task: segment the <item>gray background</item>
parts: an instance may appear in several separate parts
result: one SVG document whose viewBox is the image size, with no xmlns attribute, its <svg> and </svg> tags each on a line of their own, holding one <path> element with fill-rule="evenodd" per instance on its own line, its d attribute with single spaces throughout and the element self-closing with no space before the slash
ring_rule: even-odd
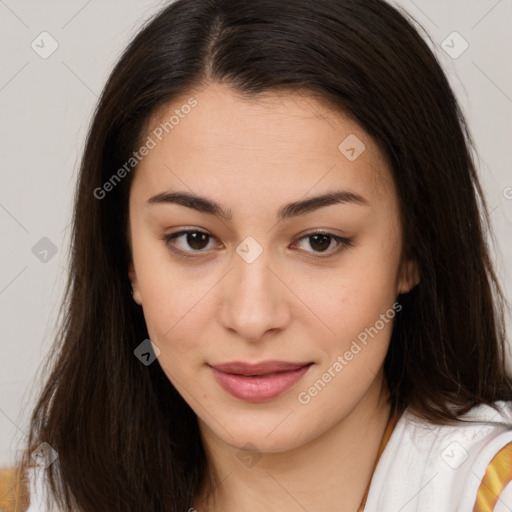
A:
<svg viewBox="0 0 512 512">
<path fill-rule="evenodd" d="M 0 359 L 0 466 L 12 464 L 25 436 L 28 418 L 39 386 L 38 373 L 52 340 L 65 279 L 69 238 L 69 226 L 74 188 L 81 151 L 92 112 L 108 74 L 123 49 L 145 19 L 166 3 L 147 0 L 100 0 L 44 1 L 0 0 L 0 158 L 0 232 L 1 236 L 0 295 L 1 326 Z M 508 299 L 512 299 L 512 138 L 512 69 L 511 65 L 512 35 L 512 0 L 401 0 L 393 3 L 402 7 L 418 20 L 433 40 L 429 43 L 440 59 L 465 113 L 477 147 L 477 163 L 489 205 L 496 238 L 494 253 L 497 270 Z M 58 48 L 49 56 L 45 55 L 57 44 Z"/>
</svg>

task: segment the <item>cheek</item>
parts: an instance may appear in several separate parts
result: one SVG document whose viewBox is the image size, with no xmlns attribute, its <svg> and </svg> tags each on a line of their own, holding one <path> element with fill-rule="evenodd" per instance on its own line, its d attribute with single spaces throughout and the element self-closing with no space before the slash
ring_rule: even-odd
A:
<svg viewBox="0 0 512 512">
<path fill-rule="evenodd" d="M 144 301 L 142 307 L 150 338 L 162 350 L 175 349 L 186 350 L 204 335 L 204 325 L 208 322 L 207 301 L 202 299 L 215 284 L 214 276 L 207 272 L 199 271 L 197 267 L 187 267 L 174 261 L 171 255 L 163 242 L 149 235 L 144 234 L 134 242 L 133 255 L 137 276 L 137 283 Z"/>
<path fill-rule="evenodd" d="M 187 286 L 187 282 L 182 279 L 173 279 L 169 281 L 152 279 L 152 282 L 148 282 L 144 294 L 143 312 L 151 339 L 162 349 L 187 353 L 194 348 L 205 334 L 205 330 L 210 319 L 206 308 L 208 303 L 200 300 L 205 294 L 209 287 L 204 283 Z"/>
<path fill-rule="evenodd" d="M 320 312 L 319 317 L 330 329 L 330 335 L 322 337 L 324 345 L 329 351 L 332 357 L 350 349 L 352 342 L 356 340 L 362 348 L 371 343 L 375 345 L 382 339 L 384 353 L 391 333 L 393 321 L 397 311 L 393 308 L 397 298 L 396 279 L 398 271 L 400 246 L 388 243 L 383 239 L 376 238 L 344 260 L 344 264 L 333 273 L 333 278 L 326 283 L 320 293 L 315 293 L 311 298 L 312 310 Z M 383 350 L 376 348 L 375 357 L 380 358 Z M 361 361 L 367 357 L 372 357 L 369 351 L 364 357 L 357 357 Z"/>
</svg>

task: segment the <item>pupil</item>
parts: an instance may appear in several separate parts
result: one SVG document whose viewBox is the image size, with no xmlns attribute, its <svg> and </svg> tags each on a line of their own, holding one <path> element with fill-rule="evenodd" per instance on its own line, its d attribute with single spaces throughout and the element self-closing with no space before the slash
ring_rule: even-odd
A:
<svg viewBox="0 0 512 512">
<path fill-rule="evenodd" d="M 314 242 L 311 244 L 312 248 L 315 248 L 315 244 L 317 244 L 317 246 L 321 246 L 319 249 L 324 250 L 328 248 L 330 244 L 330 236 L 328 235 L 316 234 L 317 235 L 312 235 L 312 238 Z M 320 239 L 325 243 L 317 243 L 319 238 Z"/>
<path fill-rule="evenodd" d="M 207 244 L 207 234 L 199 232 L 191 232 L 193 233 L 188 233 L 187 238 L 187 242 L 189 246 L 195 249 L 200 249 L 204 248 Z M 204 243 L 205 241 L 206 239 L 206 244 Z"/>
</svg>

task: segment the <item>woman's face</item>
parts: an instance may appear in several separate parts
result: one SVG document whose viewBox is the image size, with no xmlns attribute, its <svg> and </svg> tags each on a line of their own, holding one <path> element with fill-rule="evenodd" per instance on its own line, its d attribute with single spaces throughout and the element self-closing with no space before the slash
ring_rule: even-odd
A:
<svg viewBox="0 0 512 512">
<path fill-rule="evenodd" d="M 383 379 L 382 367 L 391 335 L 393 317 L 401 313 L 395 299 L 414 285 L 416 273 L 408 262 L 401 263 L 402 243 L 397 197 L 388 162 L 377 146 L 358 124 L 304 93 L 271 93 L 251 101 L 218 84 L 210 84 L 206 89 L 174 101 L 151 119 L 131 188 L 129 204 L 130 234 L 133 259 L 130 271 L 135 301 L 142 306 L 150 338 L 160 352 L 157 362 L 198 417 L 202 432 L 239 448 L 249 443 L 264 453 L 295 448 L 318 437 L 344 419 L 357 405 L 375 409 Z"/>
</svg>

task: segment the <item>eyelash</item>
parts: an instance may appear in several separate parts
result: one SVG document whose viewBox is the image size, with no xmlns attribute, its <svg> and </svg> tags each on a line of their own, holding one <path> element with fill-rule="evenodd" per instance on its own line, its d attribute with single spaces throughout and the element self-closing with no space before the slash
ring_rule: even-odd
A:
<svg viewBox="0 0 512 512">
<path fill-rule="evenodd" d="M 316 255 L 307 257 L 314 259 L 326 259 L 337 255 L 345 249 L 353 246 L 353 240 L 350 238 L 346 238 L 324 231 L 314 231 L 302 236 L 298 241 L 318 235 L 326 236 L 334 240 L 339 245 L 334 251 L 330 251 L 326 256 L 321 251 Z M 207 235 L 210 239 L 214 237 L 206 232 L 196 229 L 189 230 L 185 230 L 177 232 L 173 234 L 162 237 L 162 239 L 171 251 L 184 258 L 193 258 L 198 257 L 189 253 L 203 253 L 207 250 L 201 250 L 185 251 L 171 246 L 171 241 L 184 235 L 192 233 L 201 233 Z"/>
</svg>

